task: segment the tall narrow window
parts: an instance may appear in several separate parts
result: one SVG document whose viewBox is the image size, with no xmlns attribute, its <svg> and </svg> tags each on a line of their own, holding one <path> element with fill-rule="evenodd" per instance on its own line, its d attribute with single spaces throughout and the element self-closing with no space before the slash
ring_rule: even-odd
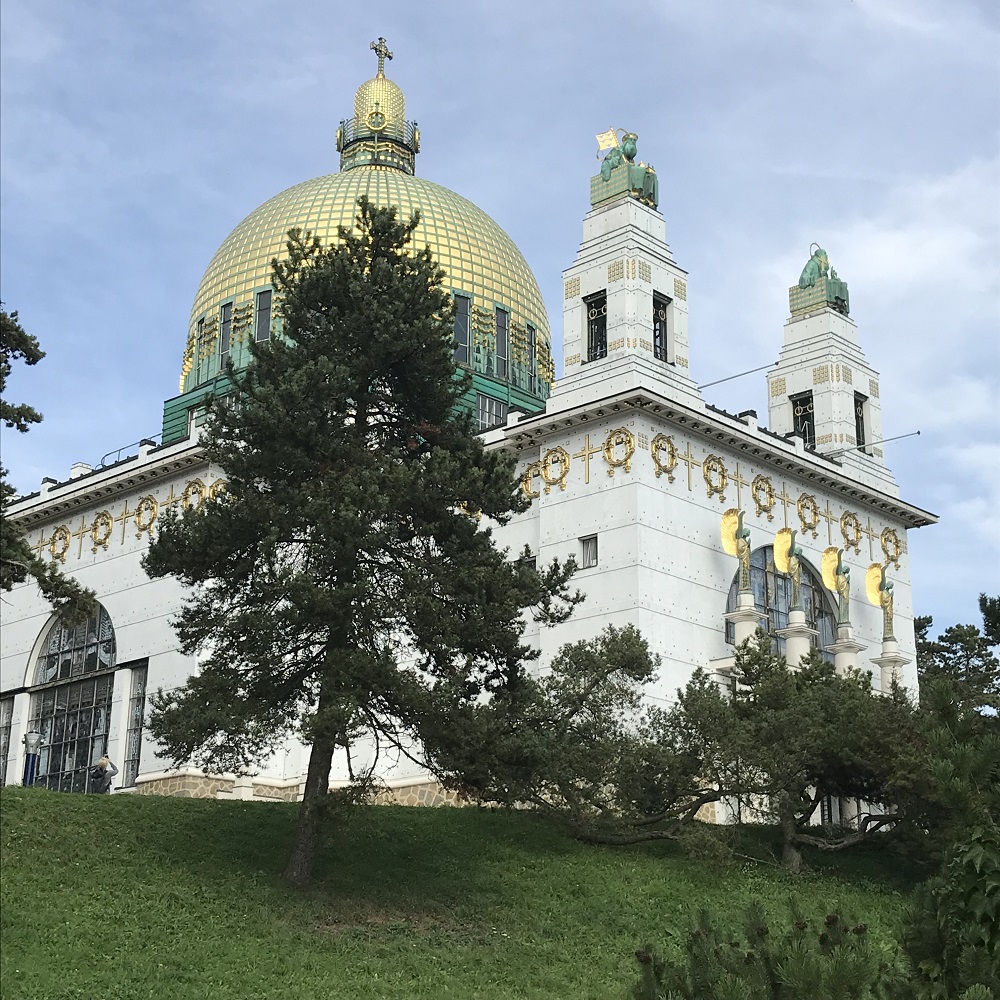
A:
<svg viewBox="0 0 1000 1000">
<path fill-rule="evenodd" d="M 663 361 L 668 361 L 668 322 L 671 299 L 654 292 L 653 297 L 653 353 L 656 358 Z"/>
<path fill-rule="evenodd" d="M 481 431 L 503 424 L 507 417 L 508 406 L 506 402 L 481 393 L 477 397 L 477 429 Z"/>
<path fill-rule="evenodd" d="M 196 329 L 195 356 L 193 361 L 193 365 L 195 376 L 195 385 L 199 384 L 202 380 L 202 369 L 203 355 L 205 348 L 205 319 L 203 317 L 198 320 Z"/>
<path fill-rule="evenodd" d="M 231 302 L 222 304 L 220 318 L 220 371 L 224 368 L 229 359 L 232 325 L 232 316 L 233 304 Z"/>
<path fill-rule="evenodd" d="M 864 448 L 867 442 L 865 430 L 865 409 L 867 402 L 867 397 L 859 393 L 854 393 L 854 400 L 855 429 L 856 443 L 859 449 Z"/>
<path fill-rule="evenodd" d="M 128 712 L 122 787 L 129 787 L 134 785 L 138 773 L 142 739 L 148 664 L 144 662 L 132 669 L 131 688 Z"/>
<path fill-rule="evenodd" d="M 793 407 L 794 433 L 802 437 L 806 447 L 814 449 L 816 445 L 815 420 L 813 393 L 809 391 L 789 397 Z"/>
<path fill-rule="evenodd" d="M 598 566 L 598 539 L 597 534 L 580 538 L 581 552 L 581 568 L 589 568 Z"/>
<path fill-rule="evenodd" d="M 602 292 L 584 299 L 587 321 L 587 336 L 588 340 L 587 361 L 593 361 L 607 356 L 607 297 L 606 292 Z"/>
<path fill-rule="evenodd" d="M 496 375 L 501 378 L 506 378 L 508 371 L 509 314 L 503 309 L 497 306 L 496 311 Z"/>
<path fill-rule="evenodd" d="M 255 325 L 255 338 L 257 342 L 265 341 L 270 339 L 272 297 L 272 290 L 264 290 L 257 293 L 256 300 Z"/>
<path fill-rule="evenodd" d="M 454 320 L 454 354 L 456 362 L 467 365 L 469 359 L 470 324 L 471 300 L 466 296 L 456 295 L 454 302 L 455 307 Z"/>
<path fill-rule="evenodd" d="M 534 374 L 536 369 L 537 353 L 537 335 L 536 328 L 531 324 L 527 324 L 526 329 L 527 351 L 526 366 L 530 374 Z"/>
<path fill-rule="evenodd" d="M 10 751 L 10 742 L 14 701 L 13 697 L 0 700 L 0 785 L 6 785 L 7 765 L 8 758 Z"/>
<path fill-rule="evenodd" d="M 75 625 L 58 619 L 50 626 L 36 664 L 28 720 L 29 731 L 39 732 L 43 738 L 39 757 L 36 784 L 60 791 L 90 791 L 89 771 L 107 751 L 111 710 L 113 699 L 116 646 L 112 622 L 105 609 L 99 605 L 93 616 Z"/>
</svg>

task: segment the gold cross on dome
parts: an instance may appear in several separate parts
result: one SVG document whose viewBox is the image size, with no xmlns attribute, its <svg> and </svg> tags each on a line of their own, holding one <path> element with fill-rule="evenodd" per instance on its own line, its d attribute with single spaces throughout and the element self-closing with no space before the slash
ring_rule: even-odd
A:
<svg viewBox="0 0 1000 1000">
<path fill-rule="evenodd" d="M 370 43 L 370 49 L 375 52 L 378 58 L 378 76 L 384 76 L 384 63 L 386 59 L 392 60 L 393 56 L 392 52 L 388 49 L 385 38 L 380 36 L 376 42 L 374 41 Z"/>
<path fill-rule="evenodd" d="M 589 433 L 585 435 L 585 442 L 582 451 L 572 455 L 573 458 L 583 458 L 585 471 L 585 484 L 589 484 L 590 466 L 591 457 L 596 454 L 600 454 L 603 449 L 599 447 L 591 447 Z"/>
</svg>

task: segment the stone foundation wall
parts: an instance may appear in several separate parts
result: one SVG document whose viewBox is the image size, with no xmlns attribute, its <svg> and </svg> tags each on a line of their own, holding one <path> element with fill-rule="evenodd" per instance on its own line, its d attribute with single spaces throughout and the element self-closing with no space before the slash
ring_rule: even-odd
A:
<svg viewBox="0 0 1000 1000">
<path fill-rule="evenodd" d="M 140 794 L 198 798 L 215 798 L 218 791 L 232 789 L 233 781 L 217 777 L 187 774 L 170 775 L 136 783 L 136 793 Z"/>
<path fill-rule="evenodd" d="M 278 786 L 255 782 L 252 786 L 254 797 L 286 802 L 296 802 L 300 800 L 298 783 L 286 786 Z"/>
<path fill-rule="evenodd" d="M 387 787 L 377 792 L 372 800 L 373 804 L 380 805 L 388 804 L 410 806 L 462 806 L 468 804 L 469 800 L 456 791 L 446 789 L 436 782 L 423 782 L 393 788 Z"/>
</svg>

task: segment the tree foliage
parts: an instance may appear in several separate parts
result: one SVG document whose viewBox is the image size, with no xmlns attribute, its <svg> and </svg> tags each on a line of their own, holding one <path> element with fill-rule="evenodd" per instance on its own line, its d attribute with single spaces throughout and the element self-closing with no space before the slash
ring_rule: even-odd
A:
<svg viewBox="0 0 1000 1000">
<path fill-rule="evenodd" d="M 0 465 L 0 590 L 9 591 L 16 584 L 33 579 L 46 599 L 71 622 L 87 616 L 94 608 L 94 594 L 76 581 L 60 572 L 54 560 L 46 561 L 29 546 L 25 532 L 8 514 L 17 492 L 7 479 L 8 470 Z M 23 330 L 16 310 L 9 313 L 0 306 L 0 424 L 23 434 L 42 419 L 42 414 L 26 403 L 15 404 L 6 399 L 7 383 L 15 361 L 22 361 L 29 366 L 35 365 L 45 356 L 36 338 Z"/>
<path fill-rule="evenodd" d="M 284 336 L 251 347 L 252 363 L 236 381 L 237 398 L 212 401 L 202 444 L 229 484 L 221 499 L 164 519 L 144 563 L 151 575 L 174 574 L 192 589 L 176 626 L 183 651 L 200 656 L 200 670 L 182 686 L 155 696 L 149 727 L 171 759 L 231 770 L 248 770 L 292 731 L 312 746 L 295 845 L 285 875 L 294 884 L 309 881 L 320 834 L 334 751 L 347 752 L 360 735 L 414 754 L 425 729 L 440 728 L 485 694 L 517 688 L 534 653 L 522 643 L 524 608 L 543 621 L 562 620 L 573 602 L 566 585 L 573 566 L 554 564 L 540 572 L 497 551 L 490 527 L 522 508 L 510 455 L 485 451 L 456 405 L 467 384 L 455 375 L 450 326 L 451 304 L 428 250 L 414 252 L 408 247 L 419 218 L 399 223 L 394 210 L 375 208 L 362 198 L 355 233 L 340 229 L 340 243 L 325 248 L 307 234 L 290 233 L 288 261 L 273 264 Z M 375 765 L 353 766 L 356 788 L 365 791 Z"/>
</svg>

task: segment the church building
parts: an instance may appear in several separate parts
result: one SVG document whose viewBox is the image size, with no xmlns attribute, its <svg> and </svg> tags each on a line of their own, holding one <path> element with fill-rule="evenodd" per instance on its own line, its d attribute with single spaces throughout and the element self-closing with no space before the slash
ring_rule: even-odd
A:
<svg viewBox="0 0 1000 1000">
<path fill-rule="evenodd" d="M 498 224 L 462 196 L 415 175 L 421 132 L 407 116 L 402 90 L 384 74 L 392 54 L 381 38 L 372 44 L 379 69 L 355 94 L 353 113 L 336 130 L 340 172 L 303 182 L 270 199 L 236 227 L 209 263 L 194 300 L 182 358 L 179 393 L 164 403 L 161 433 L 110 453 L 97 469 L 80 463 L 12 504 L 36 551 L 96 592 L 100 606 L 90 621 L 66 628 L 29 580 L 5 596 L 0 667 L 0 781 L 87 792 L 89 768 L 105 753 L 119 766 L 115 791 L 295 801 L 304 782 L 308 750 L 295 740 L 251 778 L 170 768 L 143 727 L 149 693 L 180 684 L 197 669 L 197 659 L 181 654 L 171 623 L 185 596 L 178 581 L 148 578 L 140 565 L 162 510 L 198 506 L 225 488 L 224 475 L 205 460 L 198 441 L 205 397 L 231 390 L 225 365 L 246 366 L 249 343 L 282 335 L 269 269 L 292 227 L 311 231 L 326 243 L 353 225 L 358 197 L 422 216 L 413 242 L 429 246 L 455 299 L 454 361 L 472 375 L 466 399 L 487 445 L 517 454 L 521 489 L 531 505 L 496 534 L 513 556 L 527 548 L 539 564 L 574 556 L 579 567 L 574 583 L 587 597 L 568 622 L 527 636 L 541 648 L 543 665 L 563 645 L 631 622 L 663 661 L 651 696 L 668 702 L 699 666 L 724 679 L 736 644 L 763 626 L 791 664 L 815 648 L 838 667 L 870 673 L 876 692 L 896 681 L 917 690 L 907 531 L 935 523 L 935 516 L 903 500 L 884 459 L 879 375 L 867 362 L 846 287 L 820 246 L 810 248 L 801 276 L 789 275 L 789 314 L 774 341 L 775 365 L 766 373 L 768 412 L 729 413 L 706 402 L 690 367 L 688 277 L 668 246 L 656 171 L 638 159 L 636 134 L 613 129 L 597 137 L 604 156 L 598 175 L 578 174 L 591 193 L 579 250 L 563 274 L 563 375 L 556 380 L 549 324 L 539 287 L 525 258 Z M 414 765 L 401 760 L 384 766 L 385 797 L 408 803 L 436 803 L 449 797 Z M 345 755 L 333 761 L 336 780 L 348 780 Z M 370 748 L 358 747 L 354 763 L 363 766 Z"/>
</svg>

